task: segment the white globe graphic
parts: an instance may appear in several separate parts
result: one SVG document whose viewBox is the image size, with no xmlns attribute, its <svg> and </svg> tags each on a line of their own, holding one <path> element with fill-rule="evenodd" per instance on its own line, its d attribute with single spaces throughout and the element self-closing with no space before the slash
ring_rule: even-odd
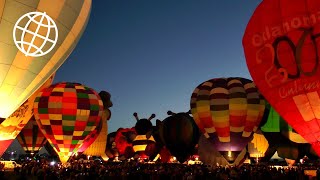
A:
<svg viewBox="0 0 320 180">
<path fill-rule="evenodd" d="M 13 36 L 14 42 L 18 49 L 27 56 L 35 57 L 39 57 L 44 55 L 50 52 L 55 46 L 57 42 L 58 38 L 58 30 L 56 25 L 53 19 L 44 12 L 29 12 L 20 17 L 17 21 L 14 27 L 13 32 Z"/>
</svg>

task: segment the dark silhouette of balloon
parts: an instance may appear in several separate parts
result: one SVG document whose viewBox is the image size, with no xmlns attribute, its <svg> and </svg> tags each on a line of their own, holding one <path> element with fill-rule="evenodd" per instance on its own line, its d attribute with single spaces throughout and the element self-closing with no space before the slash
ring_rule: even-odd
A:
<svg viewBox="0 0 320 180">
<path fill-rule="evenodd" d="M 119 156 L 119 153 L 116 147 L 115 137 L 116 137 L 117 132 L 111 132 L 113 133 L 109 133 L 107 137 L 106 150 L 106 152 L 105 152 L 109 159 L 110 157 L 111 159 L 115 157 L 115 156 Z"/>
<path fill-rule="evenodd" d="M 176 157 L 178 161 L 182 163 L 187 160 L 190 155 L 192 155 L 194 148 L 198 141 L 199 137 L 199 130 L 196 124 L 191 116 L 187 113 L 174 113 L 168 110 L 168 117 L 162 121 L 162 130 L 161 134 L 163 142 L 172 155 Z"/>
<path fill-rule="evenodd" d="M 191 98 L 191 111 L 194 119 L 199 128 L 206 138 L 210 139 L 212 146 L 224 156 L 229 162 L 233 162 L 237 157 L 238 155 L 252 139 L 253 132 L 257 130 L 262 117 L 263 117 L 265 106 L 265 101 L 260 94 L 252 81 L 244 78 L 236 77 L 232 78 L 218 78 L 209 80 L 199 85 L 194 91 Z"/>
<path fill-rule="evenodd" d="M 285 1 L 263 0 L 253 14 L 247 26 L 243 39 L 243 44 L 247 65 L 250 73 L 259 90 L 272 106 L 288 123 L 297 132 L 307 141 L 312 144 L 314 150 L 320 155 L 320 110 L 319 105 L 320 101 L 319 94 L 320 89 L 319 52 L 319 45 L 320 32 L 318 18 L 318 13 L 320 10 L 320 1 L 311 1 L 307 0 L 293 1 Z"/>
<path fill-rule="evenodd" d="M 160 151 L 159 154 L 160 154 L 160 158 L 161 162 L 166 163 L 170 161 L 171 155 L 170 151 L 164 146 L 163 147 Z"/>
</svg>

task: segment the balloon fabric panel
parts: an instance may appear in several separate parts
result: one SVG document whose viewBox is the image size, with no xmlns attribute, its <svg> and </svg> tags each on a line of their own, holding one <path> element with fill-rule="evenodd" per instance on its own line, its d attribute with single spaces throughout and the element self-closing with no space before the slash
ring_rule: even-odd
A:
<svg viewBox="0 0 320 180">
<path fill-rule="evenodd" d="M 191 111 L 196 122 L 201 131 L 208 137 L 212 134 L 216 133 L 221 142 L 230 142 L 230 132 L 241 133 L 243 137 L 249 137 L 252 132 L 256 130 L 264 111 L 264 101 L 260 101 L 260 95 L 252 82 L 243 78 L 220 78 L 218 79 L 212 79 L 203 83 L 196 88 L 191 98 Z"/>
<path fill-rule="evenodd" d="M 319 82 L 320 73 L 319 68 L 319 51 L 320 21 L 319 17 L 320 9 L 320 2 L 316 0 L 297 0 L 293 1 L 285 0 L 263 0 L 256 9 L 251 18 L 247 26 L 243 39 L 243 46 L 249 71 L 255 83 L 263 95 L 283 118 L 306 140 L 312 144 L 318 155 L 320 155 L 320 110 L 319 105 L 320 101 L 319 94 L 320 89 Z"/>
<path fill-rule="evenodd" d="M 34 109 L 35 117 L 40 128 L 47 139 L 57 152 L 62 162 L 61 156 L 68 157 L 74 153 L 76 153 L 86 137 L 92 133 L 101 120 L 103 105 L 101 99 L 95 91 L 83 85 L 75 83 L 58 83 L 47 88 L 40 92 L 34 103 Z M 62 104 L 67 103 L 65 102 L 73 104 L 71 108 L 77 107 L 77 109 L 71 109 L 64 114 L 62 110 L 64 106 Z M 61 102 L 56 100 L 61 99 Z"/>
<path fill-rule="evenodd" d="M 0 27 L 1 31 L 0 48 L 1 53 L 0 62 L 0 69 L 3 74 L 0 78 L 0 92 L 2 101 L 0 103 L 0 117 L 7 118 L 17 109 L 36 91 L 43 85 L 50 76 L 56 72 L 58 68 L 62 65 L 74 49 L 80 38 L 88 22 L 92 0 L 62 1 L 34 0 L 24 1 L 12 1 L 0 0 Z M 19 18 L 30 12 L 46 13 L 55 23 L 58 31 L 56 44 L 50 52 L 42 56 L 35 57 L 31 56 L 27 56 L 17 48 L 14 41 L 13 34 L 14 27 Z M 19 25 L 21 28 L 25 27 L 28 32 L 24 33 L 24 29 L 17 29 L 15 36 L 18 41 L 32 42 L 33 47 L 37 48 L 41 51 L 46 51 L 51 47 L 52 43 L 47 43 L 41 38 L 37 38 L 31 39 L 34 37 L 30 32 L 34 32 L 45 37 L 49 34 L 49 39 L 53 40 L 56 34 L 51 32 L 46 28 L 42 27 L 37 30 L 38 25 L 34 22 L 39 19 L 35 18 L 32 23 L 31 19 L 23 19 Z M 43 20 L 43 26 L 49 23 Z"/>
</svg>

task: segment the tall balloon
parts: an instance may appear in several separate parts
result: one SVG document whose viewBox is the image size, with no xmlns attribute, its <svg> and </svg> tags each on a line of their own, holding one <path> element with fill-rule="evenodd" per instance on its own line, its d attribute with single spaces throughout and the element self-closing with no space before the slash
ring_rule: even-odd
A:
<svg viewBox="0 0 320 180">
<path fill-rule="evenodd" d="M 243 39 L 243 44 L 247 65 L 251 75 L 258 88 L 271 105 L 304 139 L 311 143 L 315 151 L 320 155 L 320 101 L 319 94 L 320 88 L 319 53 L 320 21 L 319 17 L 320 5 L 320 1 L 314 0 L 263 0 L 259 6 L 257 7 L 248 24 Z"/>
<path fill-rule="evenodd" d="M 34 105 L 34 112 L 35 118 L 40 128 L 45 136 L 57 153 L 62 163 L 67 162 L 70 156 L 77 152 L 84 140 L 96 127 L 100 122 L 103 109 L 103 104 L 98 94 L 93 89 L 77 83 L 64 83 L 55 84 L 41 91 L 35 100 Z"/>
<path fill-rule="evenodd" d="M 91 0 L 75 0 L 77 1 L 67 0 L 60 1 L 42 0 L 14 1 L 8 0 L 0 0 L 0 87 L 0 117 L 7 118 L 17 109 L 38 89 L 47 81 L 50 77 L 64 62 L 74 49 L 86 27 L 89 17 L 91 6 Z M 38 52 L 42 54 L 36 56 L 29 52 Z M 43 24 L 41 29 L 38 22 Z M 45 20 L 42 19 L 51 19 L 52 21 Z M 25 48 L 26 52 L 20 50 Z M 44 55 L 43 52 L 49 52 Z M 38 35 L 33 35 L 33 32 Z"/>
<path fill-rule="evenodd" d="M 33 116 L 25 126 L 22 130 L 17 137 L 17 139 L 19 143 L 23 148 L 25 152 L 32 155 L 38 153 L 40 149 L 44 146 L 47 141 L 43 134 L 39 128 Z"/>
<path fill-rule="evenodd" d="M 191 99 L 191 111 L 194 119 L 199 128 L 206 138 L 210 139 L 213 145 L 228 161 L 233 162 L 237 156 L 246 146 L 252 139 L 252 134 L 257 130 L 265 109 L 265 100 L 263 99 L 252 81 L 244 78 L 236 77 L 232 78 L 218 78 L 209 80 L 201 84 L 193 91 Z"/>
<path fill-rule="evenodd" d="M 52 84 L 54 77 L 54 73 L 39 89 L 28 98 L 28 100 L 23 103 L 16 111 L 7 118 L 2 121 L 0 125 L 0 157 L 3 154 L 20 132 L 32 117 L 33 115 L 33 104 L 36 97 L 39 92 L 43 89 L 48 87 Z"/>
</svg>

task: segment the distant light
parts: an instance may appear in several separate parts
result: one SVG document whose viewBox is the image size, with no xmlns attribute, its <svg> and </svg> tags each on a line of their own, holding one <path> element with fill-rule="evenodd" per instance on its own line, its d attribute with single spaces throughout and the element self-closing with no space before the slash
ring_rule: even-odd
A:
<svg viewBox="0 0 320 180">
<path fill-rule="evenodd" d="M 176 157 L 173 157 L 173 161 L 176 161 Z"/>
<path fill-rule="evenodd" d="M 13 153 L 15 152 L 11 152 L 11 155 L 15 154 Z"/>
<path fill-rule="evenodd" d="M 49 163 L 51 164 L 49 165 L 53 165 L 51 166 L 55 165 L 55 161 L 53 161 Z"/>
<path fill-rule="evenodd" d="M 230 151 L 228 151 L 228 157 L 232 157 L 232 152 Z"/>
<path fill-rule="evenodd" d="M 196 157 L 195 160 L 198 161 L 199 159 L 200 158 Z"/>
</svg>

